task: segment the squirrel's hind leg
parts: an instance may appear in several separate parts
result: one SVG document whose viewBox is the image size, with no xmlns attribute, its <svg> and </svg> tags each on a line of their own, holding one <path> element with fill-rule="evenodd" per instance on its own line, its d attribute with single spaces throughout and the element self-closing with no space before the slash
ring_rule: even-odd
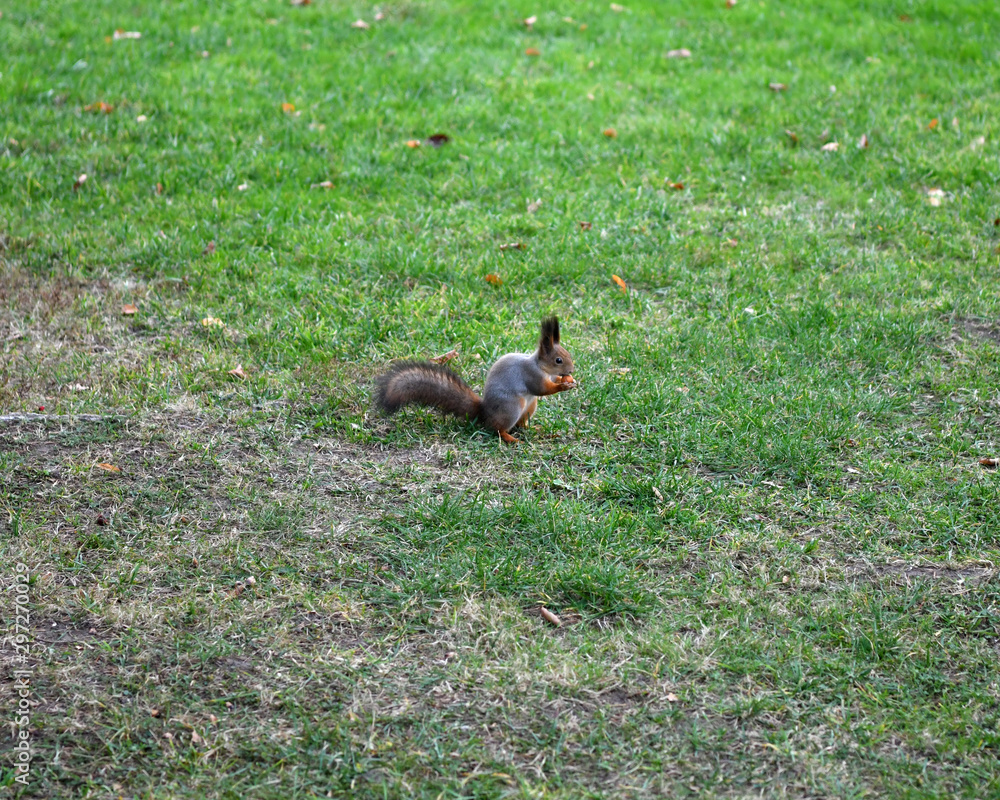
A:
<svg viewBox="0 0 1000 800">
<path fill-rule="evenodd" d="M 532 399 L 530 403 L 527 404 L 521 416 L 515 426 L 516 427 L 527 427 L 531 417 L 537 409 L 538 401 L 538 397 Z"/>
</svg>

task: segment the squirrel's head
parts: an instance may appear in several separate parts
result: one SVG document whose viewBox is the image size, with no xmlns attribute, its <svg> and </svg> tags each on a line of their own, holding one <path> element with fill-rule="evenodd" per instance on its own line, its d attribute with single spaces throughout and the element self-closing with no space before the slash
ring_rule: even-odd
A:
<svg viewBox="0 0 1000 800">
<path fill-rule="evenodd" d="M 544 320 L 541 324 L 539 347 L 539 362 L 548 374 L 552 375 L 567 376 L 573 373 L 573 361 L 568 351 L 559 344 L 560 339 L 559 324 L 557 317 L 552 317 Z"/>
</svg>

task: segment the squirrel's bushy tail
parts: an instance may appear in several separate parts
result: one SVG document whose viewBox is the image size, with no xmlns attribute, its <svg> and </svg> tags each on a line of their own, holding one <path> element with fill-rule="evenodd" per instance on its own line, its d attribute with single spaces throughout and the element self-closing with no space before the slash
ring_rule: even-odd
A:
<svg viewBox="0 0 1000 800">
<path fill-rule="evenodd" d="M 376 379 L 376 402 L 383 411 L 390 414 L 411 403 L 436 407 L 448 413 L 471 418 L 478 417 L 482 399 L 456 374 L 447 368 L 430 362 L 416 361 L 405 361 L 396 364 L 385 374 Z"/>
</svg>

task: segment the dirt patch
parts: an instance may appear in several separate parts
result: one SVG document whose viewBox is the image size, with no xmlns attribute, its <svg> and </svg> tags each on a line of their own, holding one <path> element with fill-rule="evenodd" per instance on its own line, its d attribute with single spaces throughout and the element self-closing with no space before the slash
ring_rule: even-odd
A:
<svg viewBox="0 0 1000 800">
<path fill-rule="evenodd" d="M 996 345 L 1000 345 L 1000 320 L 985 320 L 973 318 L 962 318 L 955 321 L 957 324 L 965 334 L 965 335 L 980 342 L 988 342 Z"/>
<path fill-rule="evenodd" d="M 877 579 L 888 578 L 900 578 L 908 582 L 918 580 L 927 580 L 945 583 L 961 583 L 978 584 L 989 580 L 998 576 L 998 569 L 978 566 L 928 565 L 891 564 L 870 564 L 862 562 L 852 562 L 847 565 L 846 571 L 849 576 L 870 576 Z"/>
</svg>

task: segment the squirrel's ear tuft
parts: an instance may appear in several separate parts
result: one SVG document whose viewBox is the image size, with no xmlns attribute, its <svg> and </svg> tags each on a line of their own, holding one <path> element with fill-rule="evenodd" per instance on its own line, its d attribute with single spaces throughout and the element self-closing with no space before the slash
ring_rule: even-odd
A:
<svg viewBox="0 0 1000 800">
<path fill-rule="evenodd" d="M 547 345 L 558 344 L 560 340 L 559 323 L 557 317 L 552 317 L 542 321 L 541 326 L 541 345 L 544 350 Z"/>
</svg>

